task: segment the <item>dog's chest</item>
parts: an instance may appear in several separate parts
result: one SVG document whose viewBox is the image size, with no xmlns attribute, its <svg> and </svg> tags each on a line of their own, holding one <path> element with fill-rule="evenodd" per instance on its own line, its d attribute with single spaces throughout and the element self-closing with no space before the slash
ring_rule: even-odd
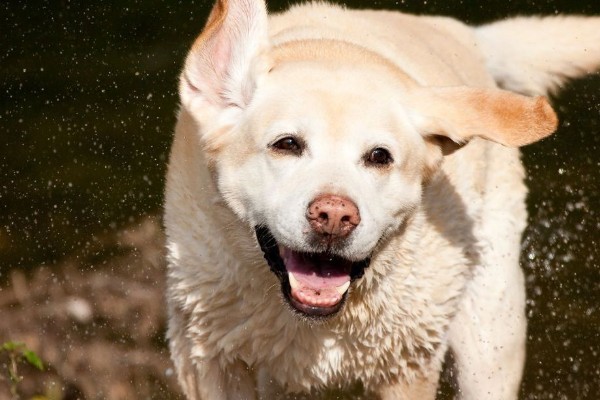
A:
<svg viewBox="0 0 600 400">
<path fill-rule="evenodd" d="M 399 378 L 409 380 L 428 367 L 431 362 L 437 358 L 443 345 L 442 329 L 429 321 L 415 316 L 408 316 L 404 313 L 393 313 L 391 309 L 389 315 L 381 315 L 376 319 L 366 318 L 362 320 L 356 319 L 352 321 L 344 320 L 339 325 L 327 324 L 312 326 L 305 322 L 297 320 L 289 320 L 285 323 L 280 319 L 262 326 L 270 328 L 256 330 L 248 335 L 238 355 L 249 365 L 266 374 L 270 380 L 289 391 L 306 391 L 328 387 L 346 387 L 359 380 L 366 387 L 377 387 L 383 383 L 395 381 Z"/>
</svg>

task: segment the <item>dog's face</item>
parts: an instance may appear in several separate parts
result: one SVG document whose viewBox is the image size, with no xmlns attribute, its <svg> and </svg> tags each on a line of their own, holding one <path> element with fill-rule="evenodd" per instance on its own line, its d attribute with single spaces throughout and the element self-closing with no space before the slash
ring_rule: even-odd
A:
<svg viewBox="0 0 600 400">
<path fill-rule="evenodd" d="M 408 116 L 398 101 L 401 85 L 370 78 L 368 68 L 352 66 L 332 69 L 315 62 L 304 61 L 285 63 L 275 66 L 263 77 L 241 122 L 229 131 L 214 162 L 219 189 L 240 218 L 265 231 L 263 247 L 274 240 L 278 248 L 269 261 L 283 278 L 284 292 L 294 306 L 307 314 L 328 315 L 339 309 L 352 278 L 360 275 L 378 241 L 387 233 L 394 232 L 419 203 L 426 150 L 425 141 L 409 122 Z"/>
<path fill-rule="evenodd" d="M 326 252 L 354 261 L 365 260 L 384 232 L 394 230 L 419 202 L 426 147 L 423 139 L 410 123 L 408 117 L 397 100 L 398 95 L 390 83 L 371 79 L 364 68 L 356 67 L 331 70 L 315 62 L 292 63 L 274 67 L 262 81 L 240 124 L 229 132 L 231 136 L 216 159 L 219 187 L 239 216 L 254 226 L 267 226 L 279 244 L 288 248 L 309 253 Z"/>
<path fill-rule="evenodd" d="M 256 2 L 254 10 L 236 6 L 236 2 L 217 4 L 204 32 L 190 54 L 182 77 L 181 92 L 183 107 L 197 120 L 202 141 L 220 193 L 239 218 L 256 230 L 258 241 L 273 271 L 279 276 L 286 299 L 301 314 L 320 317 L 334 314 L 341 308 L 352 280 L 360 277 L 378 243 L 387 235 L 394 234 L 419 206 L 423 185 L 440 163 L 448 141 L 463 142 L 477 134 L 505 144 L 516 145 L 547 135 L 555 122 L 553 113 L 542 99 L 532 100 L 504 92 L 463 88 L 431 90 L 420 88 L 387 60 L 356 46 L 332 41 L 299 41 L 274 48 L 267 44 L 266 13 L 262 2 Z M 532 120 L 544 129 L 527 129 Z M 488 111 L 480 111 L 482 102 L 489 104 Z M 527 115 L 527 122 L 518 117 Z"/>
</svg>

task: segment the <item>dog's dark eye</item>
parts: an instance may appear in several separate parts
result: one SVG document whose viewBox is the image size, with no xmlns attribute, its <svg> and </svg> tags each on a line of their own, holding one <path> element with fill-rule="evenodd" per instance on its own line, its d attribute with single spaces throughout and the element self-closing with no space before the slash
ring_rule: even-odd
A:
<svg viewBox="0 0 600 400">
<path fill-rule="evenodd" d="M 279 152 L 296 155 L 298 156 L 301 155 L 304 149 L 304 142 L 300 139 L 292 136 L 288 136 L 281 139 L 272 144 L 271 147 L 275 150 Z"/>
<path fill-rule="evenodd" d="M 365 160 L 367 164 L 379 167 L 388 165 L 392 163 L 393 159 L 389 151 L 383 148 L 378 147 L 372 150 L 365 155 Z"/>
</svg>

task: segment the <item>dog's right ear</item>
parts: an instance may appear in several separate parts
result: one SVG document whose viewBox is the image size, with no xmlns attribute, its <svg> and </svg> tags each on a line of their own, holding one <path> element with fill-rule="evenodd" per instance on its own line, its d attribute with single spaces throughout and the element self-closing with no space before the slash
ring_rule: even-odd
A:
<svg viewBox="0 0 600 400">
<path fill-rule="evenodd" d="M 255 61 L 260 52 L 264 49 L 268 42 L 267 23 L 267 13 L 264 0 L 217 0 L 210 14 L 203 31 L 193 45 L 186 60 L 180 83 L 180 97 L 183 106 L 197 118 L 204 119 L 200 116 L 214 116 L 214 113 L 232 107 L 245 108 L 253 95 L 255 84 Z"/>
</svg>

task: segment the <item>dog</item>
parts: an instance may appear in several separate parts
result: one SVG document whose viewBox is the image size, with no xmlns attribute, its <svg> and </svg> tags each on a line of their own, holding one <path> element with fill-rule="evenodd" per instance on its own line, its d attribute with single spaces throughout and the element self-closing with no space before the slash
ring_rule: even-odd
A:
<svg viewBox="0 0 600 400">
<path fill-rule="evenodd" d="M 268 17 L 264 0 L 218 0 L 184 64 L 179 90 L 181 103 L 167 175 L 165 209 L 168 256 L 168 338 L 179 381 L 188 399 L 274 399 L 298 395 L 316 398 L 325 391 L 361 387 L 368 396 L 384 399 L 434 399 L 445 354 L 452 352 L 461 399 L 516 399 L 523 369 L 526 333 L 524 278 L 519 265 L 520 239 L 526 223 L 524 172 L 517 149 L 554 133 L 558 118 L 544 95 L 559 89 L 562 83 L 600 68 L 600 17 L 563 16 L 514 18 L 473 28 L 447 17 L 413 16 L 391 11 L 353 10 L 325 3 L 307 3 Z"/>
</svg>

